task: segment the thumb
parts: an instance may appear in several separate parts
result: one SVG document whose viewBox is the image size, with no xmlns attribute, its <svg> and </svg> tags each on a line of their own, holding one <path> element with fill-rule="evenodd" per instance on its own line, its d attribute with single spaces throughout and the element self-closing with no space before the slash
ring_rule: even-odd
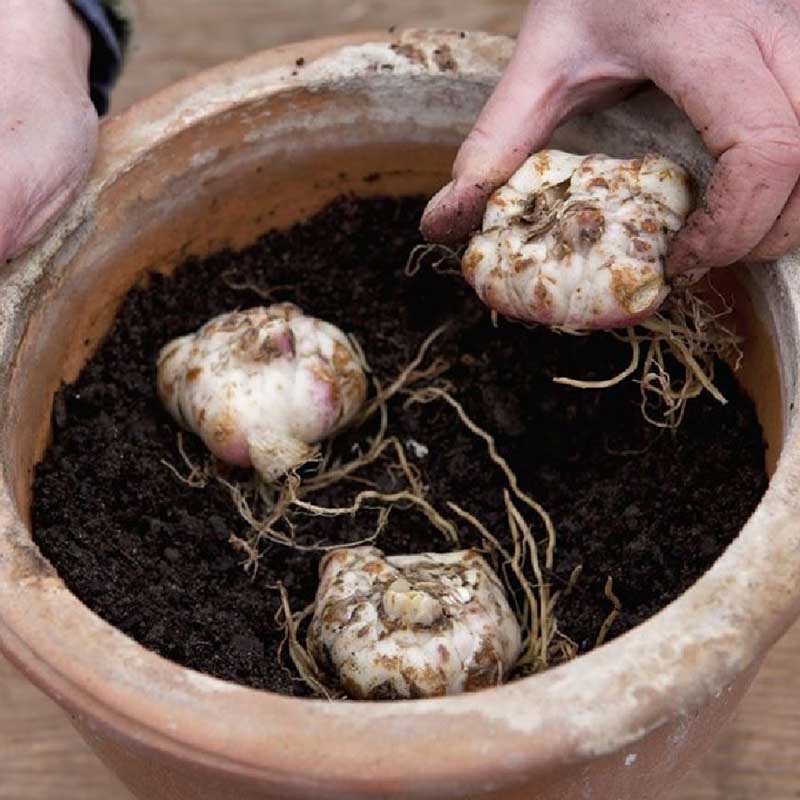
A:
<svg viewBox="0 0 800 800">
<path fill-rule="evenodd" d="M 445 243 L 461 242 L 478 226 L 489 195 L 509 178 L 531 153 L 545 146 L 557 126 L 573 113 L 607 106 L 622 98 L 644 78 L 637 66 L 620 55 L 606 38 L 597 36 L 592 3 L 584 3 L 584 13 L 576 15 L 569 3 L 539 1 L 531 5 L 522 27 L 513 55 L 501 79 L 459 151 L 453 169 L 453 180 L 430 201 L 423 215 L 420 229 L 427 240 Z"/>
<path fill-rule="evenodd" d="M 518 44 L 515 53 L 504 74 L 458 153 L 453 168 L 453 179 L 430 201 L 422 217 L 421 230 L 427 240 L 439 242 L 459 242 L 478 226 L 489 195 L 509 177 L 525 160 L 531 152 L 542 147 L 567 111 L 565 81 L 555 76 L 554 64 L 542 63 L 541 58 L 532 57 Z"/>
</svg>

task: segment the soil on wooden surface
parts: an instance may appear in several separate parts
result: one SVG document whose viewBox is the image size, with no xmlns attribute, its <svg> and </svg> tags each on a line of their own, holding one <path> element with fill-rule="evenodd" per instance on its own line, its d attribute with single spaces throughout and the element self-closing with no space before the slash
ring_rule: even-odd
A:
<svg viewBox="0 0 800 800">
<path fill-rule="evenodd" d="M 200 490 L 179 482 L 163 461 L 182 467 L 174 424 L 154 394 L 157 351 L 171 338 L 190 332 L 219 312 L 265 304 L 257 294 L 230 286 L 247 281 L 264 288 L 289 285 L 273 294 L 350 331 L 359 340 L 376 375 L 386 384 L 411 360 L 424 338 L 445 320 L 452 323 L 430 352 L 453 362 L 446 376 L 472 419 L 491 432 L 526 490 L 549 510 L 559 534 L 554 571 L 547 576 L 555 589 L 564 587 L 577 564 L 583 571 L 572 592 L 556 606 L 559 628 L 584 651 L 592 647 L 611 606 L 603 591 L 609 575 L 623 610 L 610 631 L 611 639 L 646 619 L 690 586 L 734 538 L 767 487 L 762 434 L 752 405 L 723 364 L 715 381 L 730 401 L 723 407 L 706 394 L 692 402 L 677 433 L 663 432 L 645 423 L 639 411 L 640 389 L 633 379 L 610 390 L 581 390 L 552 383 L 553 375 L 603 379 L 623 369 L 630 357 L 628 345 L 604 334 L 575 337 L 503 322 L 495 329 L 487 312 L 460 278 L 423 267 L 413 278 L 403 274 L 408 253 L 417 242 L 423 198 L 355 200 L 344 197 L 307 222 L 285 232 L 270 232 L 251 248 L 185 264 L 172 279 L 154 275 L 146 287 L 131 291 L 109 336 L 75 383 L 60 390 L 54 405 L 52 444 L 36 472 L 33 515 L 36 541 L 75 594 L 102 617 L 148 647 L 181 664 L 243 684 L 289 694 L 308 694 L 279 650 L 284 634 L 275 620 L 279 607 L 278 580 L 287 587 L 294 610 L 313 601 L 320 555 L 267 543 L 255 577 L 244 572 L 241 555 L 228 543 L 231 533 L 246 538 L 248 533 L 225 488 L 213 481 Z M 449 499 L 476 515 L 505 543 L 509 543 L 502 497 L 505 479 L 486 457 L 485 445 L 461 426 L 453 410 L 442 402 L 403 408 L 401 399 L 391 404 L 389 434 L 407 444 L 408 458 L 420 469 L 430 503 L 444 512 Z M 375 544 L 389 554 L 451 549 L 442 536 L 415 510 L 397 510 Z M 295 533 L 299 543 L 346 544 L 372 534 L 377 513 L 367 510 L 351 518 L 304 517 Z M 318 505 L 347 506 L 362 487 L 347 481 L 314 496 Z M 389 492 L 399 488 L 383 460 L 358 473 Z M 199 464 L 207 457 L 199 439 L 185 435 L 186 452 Z M 346 458 L 364 431 L 341 436 L 336 449 Z M 482 544 L 470 527 L 458 525 L 464 547 Z"/>
</svg>

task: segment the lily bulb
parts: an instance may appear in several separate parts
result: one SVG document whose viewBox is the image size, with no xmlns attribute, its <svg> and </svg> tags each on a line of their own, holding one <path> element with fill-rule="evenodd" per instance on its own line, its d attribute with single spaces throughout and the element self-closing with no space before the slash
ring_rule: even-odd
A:
<svg viewBox="0 0 800 800">
<path fill-rule="evenodd" d="M 353 699 L 389 699 L 430 697 L 464 692 L 498 684 L 510 675 L 521 650 L 521 635 L 518 622 L 510 607 L 500 580 L 480 554 L 472 550 L 385 557 L 381 551 L 370 546 L 335 550 L 322 559 L 315 611 L 308 633 L 308 648 L 320 668 Z"/>
<path fill-rule="evenodd" d="M 614 328 L 636 324 L 654 313 L 670 292 L 664 276 L 664 258 L 671 238 L 681 228 L 693 205 L 689 176 L 681 166 L 659 155 L 649 154 L 640 159 L 622 160 L 602 155 L 577 155 L 548 149 L 532 155 L 507 182 L 489 198 L 481 231 L 472 238 L 461 262 L 464 276 L 491 310 L 520 321 L 577 330 Z"/>
<path fill-rule="evenodd" d="M 288 302 L 223 314 L 211 320 L 194 333 L 172 340 L 161 350 L 158 360 L 158 390 L 161 400 L 178 423 L 201 438 L 212 453 L 224 462 L 241 467 L 254 467 L 266 481 L 273 481 L 311 458 L 319 442 L 330 437 L 351 422 L 362 406 L 368 386 L 359 358 L 343 332 L 327 322 L 304 314 L 298 307 Z"/>
</svg>

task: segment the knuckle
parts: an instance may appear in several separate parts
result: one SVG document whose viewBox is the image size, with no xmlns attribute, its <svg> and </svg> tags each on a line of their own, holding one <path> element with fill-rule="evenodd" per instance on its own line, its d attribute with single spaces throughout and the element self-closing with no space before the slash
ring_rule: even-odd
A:
<svg viewBox="0 0 800 800">
<path fill-rule="evenodd" d="M 749 146 L 754 155 L 762 166 L 771 169 L 800 171 L 800 126 L 787 126 L 764 132 L 760 137 L 752 141 Z"/>
<path fill-rule="evenodd" d="M 481 166 L 492 161 L 491 157 L 493 138 L 488 129 L 479 121 L 472 129 L 460 147 L 453 166 L 453 178 L 457 180 L 469 179 L 473 173 L 479 172 Z"/>
<path fill-rule="evenodd" d="M 464 144 L 465 148 L 474 148 L 478 150 L 485 150 L 497 145 L 496 144 L 497 135 L 492 125 L 483 120 L 478 120 L 470 132 Z"/>
<path fill-rule="evenodd" d="M 527 157 L 530 151 L 521 143 L 503 143 L 494 128 L 478 121 L 460 148 L 453 169 L 453 177 L 460 182 L 473 182 L 476 188 L 489 192 L 504 182 Z"/>
<path fill-rule="evenodd" d="M 800 236 L 792 234 L 788 231 L 776 228 L 767 235 L 748 255 L 750 259 L 763 262 L 776 261 L 790 251 L 796 249 L 800 243 Z"/>
</svg>

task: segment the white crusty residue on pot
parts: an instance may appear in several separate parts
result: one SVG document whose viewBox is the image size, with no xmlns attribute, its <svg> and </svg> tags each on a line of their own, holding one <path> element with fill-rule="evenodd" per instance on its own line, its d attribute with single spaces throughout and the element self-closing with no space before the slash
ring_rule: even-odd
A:
<svg viewBox="0 0 800 800">
<path fill-rule="evenodd" d="M 359 357 L 343 332 L 329 323 L 307 315 L 289 302 L 218 315 L 192 334 L 171 341 L 161 350 L 158 360 L 158 392 L 163 403 L 181 425 L 200 436 L 209 449 L 224 462 L 243 467 L 253 466 L 265 480 L 272 481 L 311 458 L 318 442 L 329 437 L 348 424 L 361 409 L 366 395 L 367 383 Z"/>
<path fill-rule="evenodd" d="M 664 259 L 671 237 L 681 228 L 692 206 L 690 179 L 682 167 L 659 155 L 649 154 L 640 159 L 622 160 L 602 155 L 581 156 L 547 149 L 531 156 L 508 181 L 489 198 L 481 231 L 472 238 L 462 260 L 463 275 L 489 307 L 506 316 L 523 321 L 573 329 L 607 329 L 632 325 L 652 315 L 670 292 L 664 277 Z"/>
<path fill-rule="evenodd" d="M 512 671 L 521 651 L 520 627 L 508 603 L 501 583 L 482 556 L 474 550 L 385 557 L 381 551 L 368 546 L 333 551 L 322 560 L 314 615 L 308 632 L 308 647 L 318 666 L 354 699 L 386 699 L 428 697 L 469 691 L 500 683 Z"/>
</svg>

